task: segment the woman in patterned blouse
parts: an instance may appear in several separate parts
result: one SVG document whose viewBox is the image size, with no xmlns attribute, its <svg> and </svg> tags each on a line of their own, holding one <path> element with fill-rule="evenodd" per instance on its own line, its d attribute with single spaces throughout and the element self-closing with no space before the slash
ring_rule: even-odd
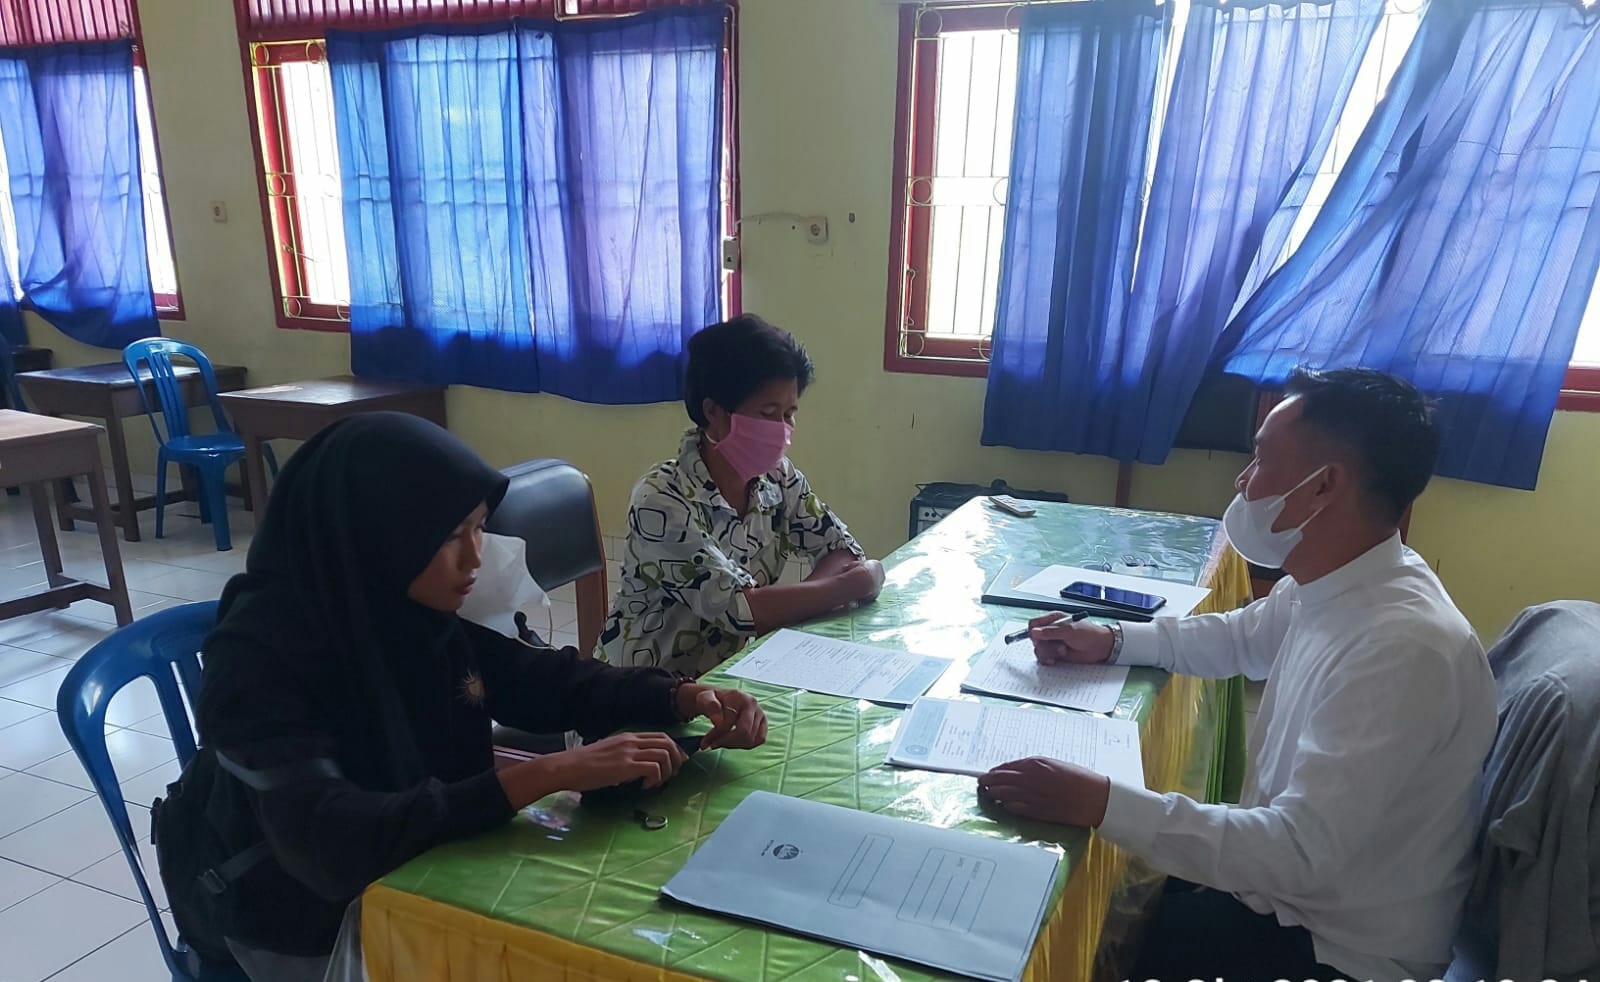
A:
<svg viewBox="0 0 1600 982">
<path fill-rule="evenodd" d="M 747 314 L 702 330 L 690 340 L 684 405 L 695 426 L 685 434 L 677 457 L 654 466 L 633 489 L 621 587 L 601 636 L 599 657 L 614 664 L 661 667 L 697 677 L 737 652 L 753 637 L 876 597 L 883 584 L 883 566 L 869 558 L 786 456 L 799 398 L 812 380 L 813 366 L 803 347 L 790 334 Z M 792 556 L 810 560 L 813 572 L 803 582 L 779 584 L 779 577 Z"/>
</svg>

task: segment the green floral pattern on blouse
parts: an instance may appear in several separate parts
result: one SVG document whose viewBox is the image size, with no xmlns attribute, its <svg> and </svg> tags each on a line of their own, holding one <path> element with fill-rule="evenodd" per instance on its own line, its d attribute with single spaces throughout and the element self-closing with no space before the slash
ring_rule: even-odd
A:
<svg viewBox="0 0 1600 982">
<path fill-rule="evenodd" d="M 736 653 L 757 633 L 744 589 L 775 584 L 792 556 L 816 560 L 838 549 L 865 556 L 844 525 L 813 491 L 803 474 L 785 457 L 777 468 L 755 481 L 747 514 L 741 518 L 716 487 L 700 454 L 701 431 L 693 428 L 684 435 L 678 458 L 658 464 L 636 484 L 630 500 L 627 543 L 622 563 L 622 581 L 601 637 L 597 657 L 614 664 L 659 667 L 697 677 Z"/>
</svg>

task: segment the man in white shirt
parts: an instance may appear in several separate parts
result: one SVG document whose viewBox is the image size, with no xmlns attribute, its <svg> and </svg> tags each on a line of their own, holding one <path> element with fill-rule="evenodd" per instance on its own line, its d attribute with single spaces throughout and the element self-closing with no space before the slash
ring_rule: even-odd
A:
<svg viewBox="0 0 1600 982">
<path fill-rule="evenodd" d="M 1257 434 L 1255 458 L 1241 474 L 1223 526 L 1244 558 L 1287 573 L 1267 597 L 1230 614 L 1158 619 L 1154 624 L 1071 624 L 1054 615 L 1033 621 L 1036 651 L 1040 661 L 1155 665 L 1180 673 L 1219 679 L 1239 674 L 1267 682 L 1249 747 L 1250 765 L 1239 806 L 1211 805 L 1121 784 L 1066 762 L 1037 758 L 1002 765 L 978 780 L 981 794 L 1023 817 L 1093 828 L 1171 876 L 1132 977 L 1139 980 L 1424 979 L 1442 975 L 1473 866 L 1479 774 L 1497 729 L 1494 683 L 1480 643 L 1424 560 L 1401 544 L 1397 524 L 1430 477 L 1438 453 L 1439 431 L 1425 399 L 1408 383 L 1376 371 L 1350 369 L 1317 373 L 1297 371 Z"/>
</svg>

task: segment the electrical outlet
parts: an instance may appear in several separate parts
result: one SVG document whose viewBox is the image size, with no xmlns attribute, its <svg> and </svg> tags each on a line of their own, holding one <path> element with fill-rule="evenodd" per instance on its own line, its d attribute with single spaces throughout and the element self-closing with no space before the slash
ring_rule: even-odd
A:
<svg viewBox="0 0 1600 982">
<path fill-rule="evenodd" d="M 737 271 L 740 267 L 741 256 L 740 239 L 735 236 L 723 237 L 721 244 L 721 267 L 723 271 L 732 272 Z"/>
<path fill-rule="evenodd" d="M 813 216 L 803 220 L 803 227 L 806 233 L 807 241 L 814 245 L 825 245 L 829 240 L 829 230 L 828 219 L 824 216 Z"/>
<path fill-rule="evenodd" d="M 226 223 L 228 220 L 227 208 L 225 202 L 220 200 L 210 202 L 210 213 L 213 221 L 219 223 Z"/>
</svg>

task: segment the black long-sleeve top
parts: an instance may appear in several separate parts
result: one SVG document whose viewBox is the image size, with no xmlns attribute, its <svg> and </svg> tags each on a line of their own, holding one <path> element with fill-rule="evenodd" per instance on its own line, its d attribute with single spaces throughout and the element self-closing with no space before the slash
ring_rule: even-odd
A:
<svg viewBox="0 0 1600 982">
<path fill-rule="evenodd" d="M 463 621 L 467 644 L 453 644 L 449 663 L 440 665 L 437 683 L 455 689 L 446 715 L 416 734 L 428 777 L 400 790 L 373 790 L 347 775 L 373 772 L 340 735 L 343 696 L 327 691 L 324 677 L 295 677 L 295 663 L 272 658 L 269 650 L 230 653 L 226 671 L 237 674 L 214 697 L 209 680 L 199 716 L 203 751 L 193 766 L 215 769 L 206 809 L 211 826 L 241 852 L 264 838 L 272 855 L 230 887 L 228 936 L 249 946 L 287 954 L 318 955 L 332 950 L 345 907 L 371 883 L 437 844 L 490 830 L 515 814 L 496 777 L 490 735 L 493 721 L 538 733 L 575 730 L 592 739 L 629 726 L 669 726 L 679 721 L 672 701 L 675 679 L 664 671 L 615 667 L 580 656 L 576 649 L 536 649 Z M 217 752 L 250 774 L 282 774 L 304 761 L 332 760 L 341 775 L 314 772 L 268 790 L 255 790 L 216 763 Z"/>
</svg>

